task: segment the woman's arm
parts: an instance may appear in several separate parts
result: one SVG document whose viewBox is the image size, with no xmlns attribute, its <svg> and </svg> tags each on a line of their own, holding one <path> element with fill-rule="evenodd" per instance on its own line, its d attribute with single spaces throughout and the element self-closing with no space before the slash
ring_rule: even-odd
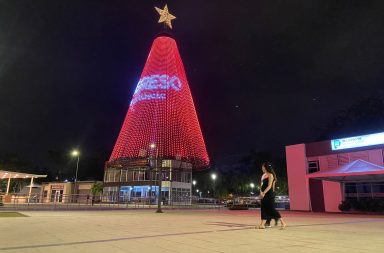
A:
<svg viewBox="0 0 384 253">
<path fill-rule="evenodd" d="M 260 195 L 262 192 L 261 188 L 262 190 L 263 180 L 261 178 L 261 183 L 260 186 L 259 191 Z"/>
</svg>

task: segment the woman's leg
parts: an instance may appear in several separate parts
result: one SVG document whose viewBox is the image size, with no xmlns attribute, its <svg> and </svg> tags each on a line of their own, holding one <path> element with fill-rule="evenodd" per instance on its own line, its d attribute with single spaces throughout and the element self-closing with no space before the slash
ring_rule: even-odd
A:
<svg viewBox="0 0 384 253">
<path fill-rule="evenodd" d="M 284 229 L 287 225 L 285 221 L 284 221 L 282 217 L 280 217 L 281 225 L 281 229 Z"/>
<path fill-rule="evenodd" d="M 265 229 L 265 223 L 267 219 L 267 206 L 265 200 L 266 199 L 261 199 L 260 213 L 261 215 L 261 221 L 258 227 L 260 229 Z"/>
<path fill-rule="evenodd" d="M 265 229 L 265 222 L 267 221 L 262 219 L 260 224 L 258 228 L 261 229 Z"/>
</svg>

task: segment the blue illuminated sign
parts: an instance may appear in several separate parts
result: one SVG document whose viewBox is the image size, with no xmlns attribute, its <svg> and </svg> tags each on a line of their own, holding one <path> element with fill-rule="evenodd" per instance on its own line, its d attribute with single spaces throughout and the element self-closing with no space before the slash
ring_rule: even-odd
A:
<svg viewBox="0 0 384 253">
<path fill-rule="evenodd" d="M 338 139 L 331 140 L 331 144 L 332 150 L 338 150 L 354 148 L 361 147 L 376 145 L 384 144 L 384 133 L 376 133 L 378 134 L 374 134 L 359 136 L 346 138 Z"/>
</svg>

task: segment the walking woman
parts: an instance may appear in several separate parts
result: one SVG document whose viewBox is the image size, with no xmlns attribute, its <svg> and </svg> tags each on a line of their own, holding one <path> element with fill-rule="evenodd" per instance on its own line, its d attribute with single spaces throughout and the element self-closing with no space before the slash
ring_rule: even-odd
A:
<svg viewBox="0 0 384 253">
<path fill-rule="evenodd" d="M 263 175 L 262 176 L 262 183 L 260 191 L 261 205 L 261 222 L 258 229 L 265 229 L 265 222 L 268 220 L 275 219 L 276 221 L 280 220 L 282 229 L 286 227 L 286 224 L 282 218 L 279 212 L 276 210 L 274 198 L 275 198 L 274 190 L 274 186 L 277 178 L 275 173 L 270 163 L 263 163 L 262 166 Z"/>
</svg>

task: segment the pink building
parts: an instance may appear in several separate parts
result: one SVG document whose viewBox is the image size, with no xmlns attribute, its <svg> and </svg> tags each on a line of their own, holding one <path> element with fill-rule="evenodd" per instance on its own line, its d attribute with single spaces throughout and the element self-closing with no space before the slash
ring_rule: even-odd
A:
<svg viewBox="0 0 384 253">
<path fill-rule="evenodd" d="M 366 135 L 311 143 L 286 146 L 286 153 L 290 206 L 291 210 L 313 211 L 324 212 L 339 212 L 338 207 L 342 200 L 357 198 L 384 198 L 384 133 Z"/>
</svg>

